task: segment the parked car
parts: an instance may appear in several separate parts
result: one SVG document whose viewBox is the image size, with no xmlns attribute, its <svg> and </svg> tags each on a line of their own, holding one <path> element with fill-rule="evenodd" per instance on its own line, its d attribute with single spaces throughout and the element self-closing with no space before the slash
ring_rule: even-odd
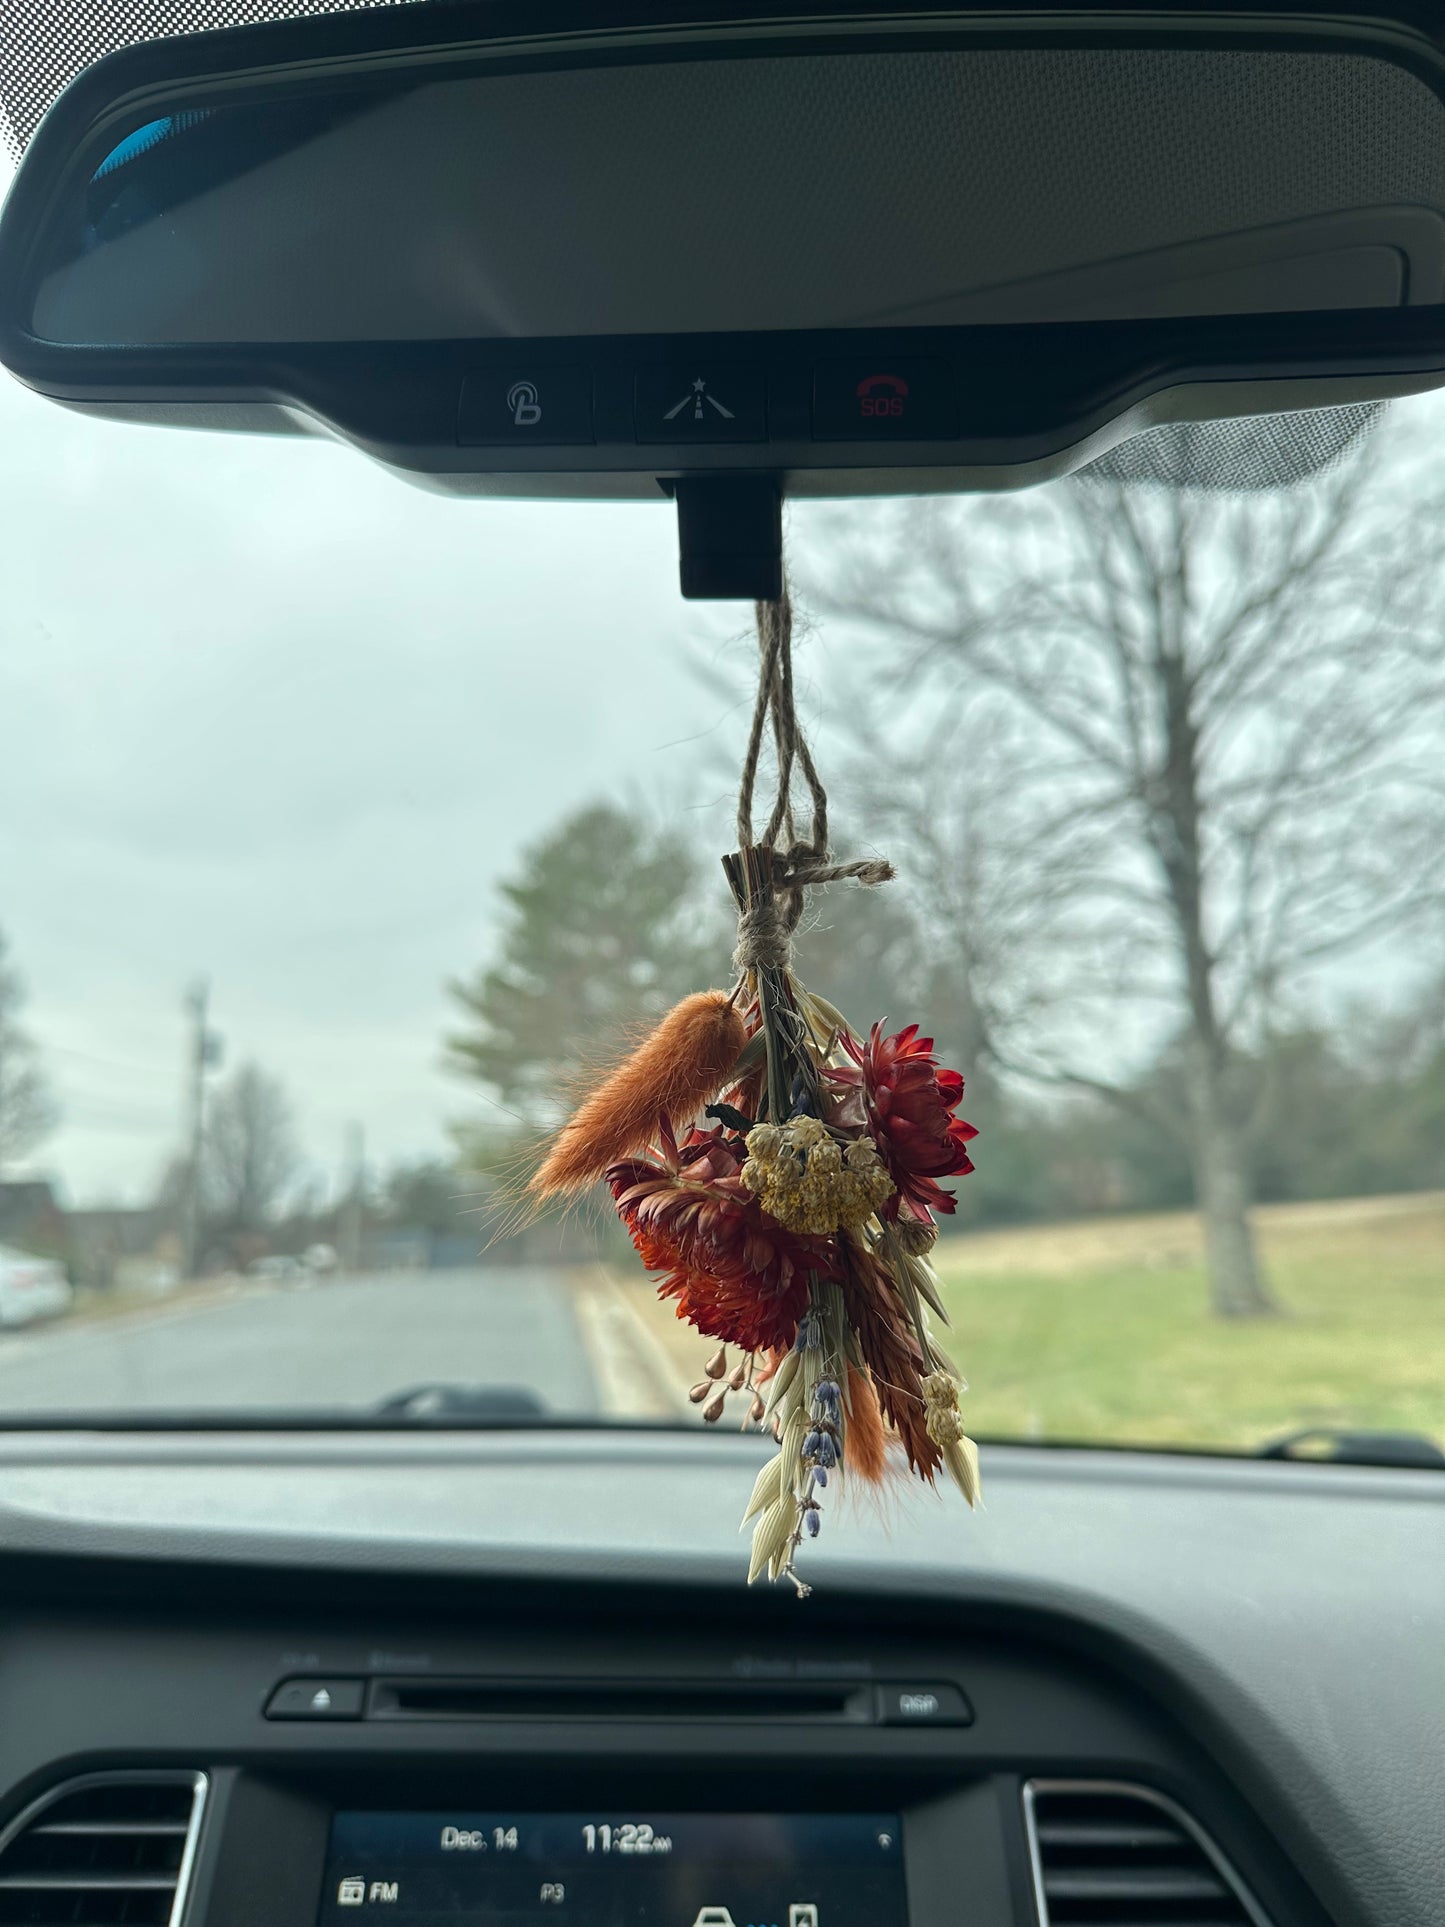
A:
<svg viewBox="0 0 1445 1927">
<path fill-rule="evenodd" d="M 42 1319 L 64 1315 L 73 1305 L 74 1293 L 64 1265 L 57 1260 L 41 1258 L 9 1246 L 0 1246 L 0 1328 L 19 1327 Z"/>
<path fill-rule="evenodd" d="M 306 1268 L 298 1258 L 285 1254 L 273 1254 L 256 1259 L 247 1268 L 248 1275 L 252 1278 L 294 1282 L 306 1277 Z"/>
</svg>

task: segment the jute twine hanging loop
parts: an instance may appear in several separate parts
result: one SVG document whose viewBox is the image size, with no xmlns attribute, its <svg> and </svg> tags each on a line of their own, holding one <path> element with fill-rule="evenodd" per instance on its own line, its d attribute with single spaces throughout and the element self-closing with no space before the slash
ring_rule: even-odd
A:
<svg viewBox="0 0 1445 1927">
<path fill-rule="evenodd" d="M 792 938 L 802 916 L 807 889 L 836 881 L 855 880 L 867 886 L 879 886 L 895 877 L 893 866 L 881 858 L 835 863 L 829 859 L 828 797 L 797 715 L 792 660 L 793 610 L 787 586 L 781 599 L 755 604 L 760 661 L 758 687 L 740 783 L 737 813 L 738 852 L 723 861 L 739 908 L 738 942 L 733 961 L 741 973 L 788 970 L 792 959 Z M 774 803 L 761 838 L 754 842 L 753 803 L 763 739 L 770 728 L 775 750 L 778 775 Z M 810 820 L 807 837 L 798 836 L 792 797 L 794 772 L 800 773 L 808 793 Z"/>
</svg>

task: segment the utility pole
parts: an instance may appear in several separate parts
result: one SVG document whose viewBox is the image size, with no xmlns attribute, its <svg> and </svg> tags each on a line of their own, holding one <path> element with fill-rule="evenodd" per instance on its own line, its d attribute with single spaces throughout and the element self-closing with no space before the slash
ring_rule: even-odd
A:
<svg viewBox="0 0 1445 1927">
<path fill-rule="evenodd" d="M 208 1029 L 209 982 L 203 978 L 197 980 L 185 996 L 185 1007 L 191 1021 L 186 1068 L 186 1161 L 181 1233 L 184 1277 L 195 1277 L 201 1261 L 201 1170 L 204 1139 L 205 1073 L 220 1058 L 220 1039 Z"/>
<path fill-rule="evenodd" d="M 343 1270 L 351 1275 L 361 1271 L 362 1256 L 365 1179 L 365 1142 L 363 1128 L 360 1123 L 354 1122 L 347 1126 L 347 1163 L 349 1170 L 349 1187 L 342 1206 L 340 1228 L 340 1255 Z"/>
</svg>

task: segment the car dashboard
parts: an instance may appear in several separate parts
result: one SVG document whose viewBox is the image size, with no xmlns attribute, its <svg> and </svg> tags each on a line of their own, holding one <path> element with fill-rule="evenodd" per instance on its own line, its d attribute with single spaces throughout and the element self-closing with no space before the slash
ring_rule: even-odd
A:
<svg viewBox="0 0 1445 1927">
<path fill-rule="evenodd" d="M 684 1433 L 8 1435 L 0 1443 L 0 1922 L 106 1927 L 421 1927 L 470 1919 L 501 1927 L 826 1927 L 1428 1927 L 1444 1878 L 1445 1496 L 1435 1474 L 1011 1447 L 985 1451 L 986 1512 L 921 1501 L 892 1522 L 857 1502 L 812 1563 L 813 1596 L 746 1587 L 735 1513 L 760 1444 Z"/>
</svg>

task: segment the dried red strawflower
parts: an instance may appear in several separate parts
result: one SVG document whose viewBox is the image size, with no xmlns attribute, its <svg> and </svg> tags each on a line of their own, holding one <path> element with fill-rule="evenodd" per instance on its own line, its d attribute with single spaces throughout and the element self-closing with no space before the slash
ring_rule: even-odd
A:
<svg viewBox="0 0 1445 1927">
<path fill-rule="evenodd" d="M 891 1036 L 884 1036 L 881 1023 L 875 1023 L 864 1046 L 846 1034 L 840 1040 L 854 1064 L 828 1070 L 827 1079 L 841 1090 L 861 1090 L 868 1127 L 890 1169 L 899 1193 L 884 1209 L 884 1216 L 896 1218 L 902 1205 L 915 1207 L 914 1215 L 955 1212 L 956 1198 L 935 1181 L 940 1177 L 968 1174 L 974 1167 L 965 1147 L 977 1134 L 975 1127 L 955 1115 L 965 1087 L 960 1073 L 937 1065 L 932 1038 L 920 1037 L 916 1023 Z"/>
<path fill-rule="evenodd" d="M 720 1127 L 705 1133 L 694 1129 L 679 1144 L 663 1118 L 657 1149 L 613 1165 L 605 1174 L 619 1212 L 647 1269 L 667 1274 L 658 1292 L 678 1301 L 678 1314 L 708 1334 L 752 1352 L 790 1347 L 807 1304 L 810 1275 L 833 1277 L 837 1261 L 830 1240 L 789 1233 L 762 1210 L 740 1179 L 743 1146 Z"/>
</svg>

